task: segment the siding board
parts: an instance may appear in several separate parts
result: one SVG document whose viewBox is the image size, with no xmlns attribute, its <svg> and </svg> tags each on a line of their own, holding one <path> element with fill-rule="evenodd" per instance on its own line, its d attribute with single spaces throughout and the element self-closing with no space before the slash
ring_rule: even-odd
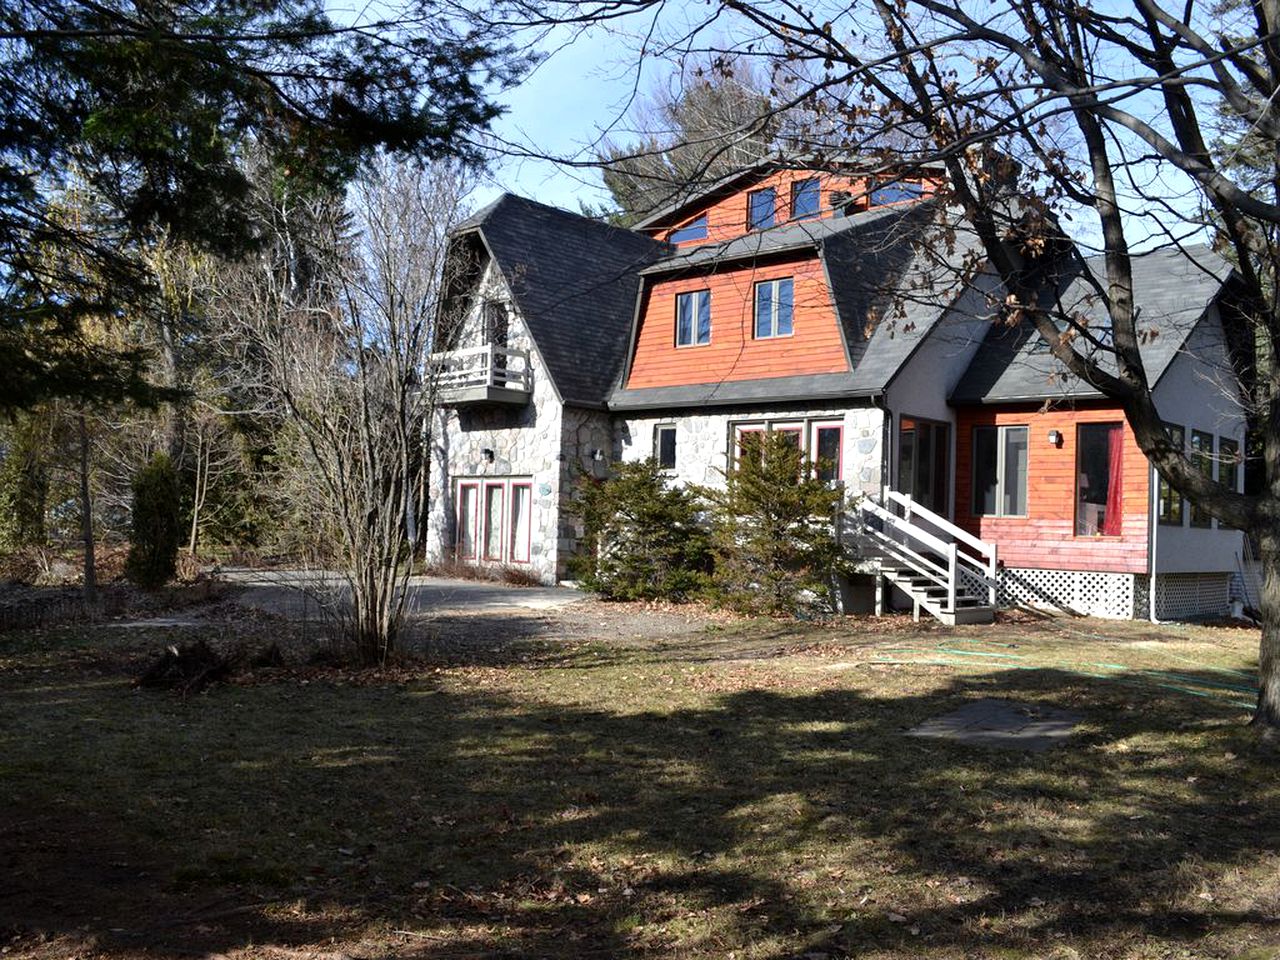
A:
<svg viewBox="0 0 1280 960">
<path fill-rule="evenodd" d="M 643 301 L 634 357 L 626 385 L 630 389 L 814 374 L 847 372 L 849 366 L 826 279 L 816 253 L 810 252 L 806 256 L 762 265 L 730 265 L 707 275 L 657 279 Z M 754 339 L 754 286 L 757 281 L 794 277 L 793 335 L 759 340 Z M 677 295 L 703 289 L 711 290 L 712 341 L 704 346 L 675 346 L 675 305 Z"/>
<path fill-rule="evenodd" d="M 1098 404 L 1067 409 L 1046 410 L 1036 407 L 1006 408 L 962 408 L 957 412 L 956 507 L 957 524 L 985 540 L 996 543 L 1003 564 L 1010 567 L 1132 573 L 1146 573 L 1148 561 L 1149 467 L 1128 426 L 1124 424 L 1122 531 L 1119 537 L 1075 537 L 1076 427 L 1081 423 L 1124 422 L 1122 411 Z M 1028 517 L 974 517 L 972 513 L 972 431 L 976 425 L 1028 425 Z M 1052 429 L 1063 434 L 1062 447 L 1052 447 L 1047 438 Z"/>
</svg>

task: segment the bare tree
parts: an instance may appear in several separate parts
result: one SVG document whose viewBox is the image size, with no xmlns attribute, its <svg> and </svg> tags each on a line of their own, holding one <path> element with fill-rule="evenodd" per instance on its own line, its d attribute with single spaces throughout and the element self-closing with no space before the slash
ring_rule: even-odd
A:
<svg viewBox="0 0 1280 960">
<path fill-rule="evenodd" d="M 272 176 L 259 176 L 261 210 L 269 239 L 263 252 L 248 262 L 219 272 L 210 295 L 216 314 L 225 325 L 230 352 L 240 364 L 242 383 L 296 441 L 298 475 L 289 485 L 310 543 L 329 545 L 345 585 L 340 611 L 344 632 L 361 661 L 381 664 L 393 651 L 403 618 L 412 547 L 406 517 L 422 514 L 425 426 L 435 400 L 428 358 L 437 335 L 435 327 L 446 233 L 460 212 L 462 177 L 453 166 L 405 164 L 382 160 L 355 184 L 344 203 L 331 196 L 293 195 Z"/>
</svg>

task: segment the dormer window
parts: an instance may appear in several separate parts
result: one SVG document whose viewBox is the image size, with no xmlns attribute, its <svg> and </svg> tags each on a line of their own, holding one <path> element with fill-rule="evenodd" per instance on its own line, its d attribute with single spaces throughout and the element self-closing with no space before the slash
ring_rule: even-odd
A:
<svg viewBox="0 0 1280 960">
<path fill-rule="evenodd" d="M 798 220 L 816 217 L 820 211 L 820 185 L 817 177 L 793 182 L 791 189 L 791 220 Z"/>
<path fill-rule="evenodd" d="M 771 187 L 748 193 L 748 230 L 766 229 L 773 226 L 775 222 L 776 198 L 776 191 Z"/>
<path fill-rule="evenodd" d="M 708 220 L 707 215 L 703 214 L 671 232 L 667 238 L 670 243 L 677 244 L 689 241 L 706 239 L 708 235 Z"/>
<path fill-rule="evenodd" d="M 918 181 L 910 181 L 894 180 L 883 184 L 873 183 L 870 200 L 872 206 L 880 206 L 920 199 L 923 193 L 923 185 Z"/>
</svg>

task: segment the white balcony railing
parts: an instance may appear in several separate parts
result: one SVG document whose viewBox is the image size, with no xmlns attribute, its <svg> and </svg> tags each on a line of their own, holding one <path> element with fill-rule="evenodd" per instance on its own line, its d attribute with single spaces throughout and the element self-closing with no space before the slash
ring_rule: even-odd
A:
<svg viewBox="0 0 1280 960">
<path fill-rule="evenodd" d="M 437 383 L 444 395 L 473 391 L 509 390 L 518 394 L 529 394 L 533 388 L 528 352 L 489 344 L 482 346 L 434 354 L 431 359 Z"/>
</svg>

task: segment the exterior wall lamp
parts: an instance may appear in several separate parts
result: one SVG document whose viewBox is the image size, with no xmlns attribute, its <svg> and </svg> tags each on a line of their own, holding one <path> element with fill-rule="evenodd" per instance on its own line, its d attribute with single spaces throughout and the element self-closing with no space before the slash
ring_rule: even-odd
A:
<svg viewBox="0 0 1280 960">
<path fill-rule="evenodd" d="M 491 448 L 483 448 L 481 452 L 482 457 L 486 463 L 493 463 L 495 460 L 495 451 Z"/>
<path fill-rule="evenodd" d="M 1061 447 L 1063 442 L 1063 436 L 1060 430 L 1053 429 L 1048 432 L 1048 440 L 1051 445 L 1055 447 Z"/>
</svg>

